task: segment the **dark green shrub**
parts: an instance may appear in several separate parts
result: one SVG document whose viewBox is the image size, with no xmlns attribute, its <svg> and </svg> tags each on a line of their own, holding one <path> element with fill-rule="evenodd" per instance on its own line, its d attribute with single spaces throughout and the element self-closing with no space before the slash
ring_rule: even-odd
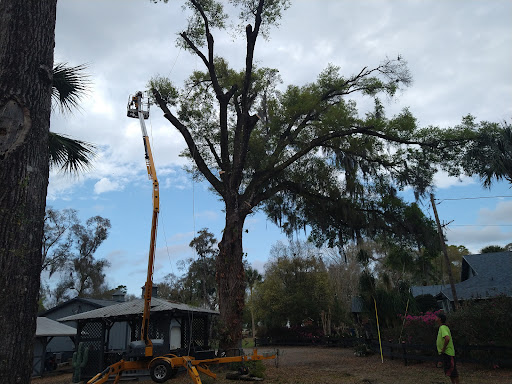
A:
<svg viewBox="0 0 512 384">
<path fill-rule="evenodd" d="M 419 311 L 424 313 L 430 311 L 434 311 L 438 309 L 438 304 L 436 299 L 433 295 L 429 294 L 424 294 L 426 295 L 420 295 L 416 297 L 415 298 L 417 307 Z"/>
<path fill-rule="evenodd" d="M 450 313 L 447 317 L 447 324 L 450 328 L 454 339 L 457 343 L 467 345 L 491 345 L 512 346 L 512 298 L 503 296 L 492 299 L 465 302 L 461 309 L 456 312 Z"/>
<path fill-rule="evenodd" d="M 365 343 L 364 343 L 360 342 L 362 343 L 357 343 L 354 347 L 354 355 L 359 357 L 363 357 L 367 356 L 372 355 L 374 354 L 373 350 Z"/>
<path fill-rule="evenodd" d="M 253 377 L 264 378 L 264 373 L 265 375 L 266 368 L 262 361 L 249 361 L 247 362 L 233 363 L 229 364 L 229 370 L 236 371 L 248 370 L 249 376 Z"/>
<path fill-rule="evenodd" d="M 307 326 L 278 327 L 268 329 L 266 333 L 262 337 L 270 337 L 274 343 L 311 343 L 313 344 L 320 341 L 323 336 L 323 331 L 321 328 L 311 325 Z"/>
<path fill-rule="evenodd" d="M 485 345 L 512 346 L 512 298 L 503 296 L 492 299 L 465 302 L 459 311 L 447 313 L 447 325 L 449 326 L 456 345 Z M 383 330 L 383 336 L 385 340 L 399 341 L 400 335 L 402 340 L 408 343 L 421 344 L 430 344 L 435 343 L 438 327 L 436 320 L 436 315 L 439 311 L 422 313 L 417 315 L 398 316 L 401 325 L 387 330 Z"/>
</svg>

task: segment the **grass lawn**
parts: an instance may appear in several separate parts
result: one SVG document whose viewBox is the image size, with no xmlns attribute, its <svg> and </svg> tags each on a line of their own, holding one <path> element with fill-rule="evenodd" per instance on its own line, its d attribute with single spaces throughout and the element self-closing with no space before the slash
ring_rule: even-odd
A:
<svg viewBox="0 0 512 384">
<path fill-rule="evenodd" d="M 264 361 L 266 369 L 264 383 L 271 384 L 382 384 L 447 384 L 451 381 L 443 375 L 443 370 L 435 367 L 433 363 L 419 363 L 406 366 L 399 360 L 384 359 L 383 364 L 379 355 L 375 355 L 368 357 L 355 357 L 351 349 L 316 347 L 280 347 L 282 354 L 278 359 L 278 367 L 273 360 Z M 462 384 L 512 384 L 512 369 L 492 369 L 478 365 L 458 364 Z M 232 380 L 225 379 L 226 366 L 211 366 L 212 371 L 218 374 L 217 381 L 201 374 L 202 384 L 234 384 Z M 40 379 L 33 379 L 31 384 L 71 384 L 71 374 L 60 377 L 51 377 Z M 192 381 L 185 372 L 181 372 L 174 378 L 167 382 L 175 384 L 191 384 Z M 154 383 L 148 378 L 137 381 L 123 381 L 123 383 L 148 384 Z M 259 353 L 272 352 L 270 348 L 260 348 Z"/>
</svg>

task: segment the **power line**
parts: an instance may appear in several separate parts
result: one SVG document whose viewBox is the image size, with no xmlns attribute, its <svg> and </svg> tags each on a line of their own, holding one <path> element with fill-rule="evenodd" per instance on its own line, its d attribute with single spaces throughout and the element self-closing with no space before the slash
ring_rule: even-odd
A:
<svg viewBox="0 0 512 384">
<path fill-rule="evenodd" d="M 512 196 L 510 195 L 504 195 L 502 196 L 497 196 L 477 197 L 468 197 L 454 198 L 436 199 L 434 199 L 438 201 L 438 204 L 440 204 L 444 201 L 449 201 L 449 200 L 453 201 L 462 200 L 469 200 L 484 199 L 503 198 L 512 198 Z"/>
<path fill-rule="evenodd" d="M 446 226 L 455 226 L 460 227 L 464 226 L 469 227 L 512 227 L 512 224 L 482 224 L 478 225 L 474 224 L 449 224 Z"/>
</svg>

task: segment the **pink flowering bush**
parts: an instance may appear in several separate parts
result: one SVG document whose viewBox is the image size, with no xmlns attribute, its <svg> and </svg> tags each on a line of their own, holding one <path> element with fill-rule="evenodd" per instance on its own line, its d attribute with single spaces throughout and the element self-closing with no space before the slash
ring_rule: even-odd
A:
<svg viewBox="0 0 512 384">
<path fill-rule="evenodd" d="M 401 340 L 413 344 L 432 344 L 436 337 L 438 328 L 436 321 L 438 315 L 441 311 L 431 311 L 424 313 L 420 313 L 420 315 L 398 315 L 403 325 L 402 337 Z"/>
<path fill-rule="evenodd" d="M 403 314 L 398 314 L 398 316 L 403 322 L 405 319 L 405 326 L 408 327 L 416 325 L 414 324 L 426 325 L 428 326 L 433 325 L 437 325 L 436 320 L 438 316 L 437 315 L 443 311 L 439 310 L 437 311 L 428 312 L 424 313 L 420 313 L 420 315 L 411 315 L 409 314 L 405 316 L 401 315 Z"/>
<path fill-rule="evenodd" d="M 391 342 L 396 343 L 404 341 L 409 344 L 420 344 L 429 345 L 434 343 L 437 335 L 438 326 L 436 322 L 437 316 L 441 311 L 429 311 L 427 312 L 416 315 L 406 314 L 408 315 L 398 314 L 397 316 L 399 320 L 400 326 L 389 329 L 384 331 L 385 339 Z"/>
</svg>

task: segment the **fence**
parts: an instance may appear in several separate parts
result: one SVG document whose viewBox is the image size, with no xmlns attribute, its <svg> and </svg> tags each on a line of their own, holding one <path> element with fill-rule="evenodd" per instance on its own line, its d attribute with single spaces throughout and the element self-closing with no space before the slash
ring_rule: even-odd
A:
<svg viewBox="0 0 512 384">
<path fill-rule="evenodd" d="M 457 345 L 456 346 L 457 361 L 461 362 L 476 363 L 491 366 L 512 367 L 512 347 L 508 347 L 492 345 L 485 345 L 481 346 L 473 345 Z M 364 343 L 376 353 L 380 353 L 380 349 L 378 340 L 366 340 L 363 338 L 344 338 L 322 337 L 312 339 L 290 338 L 283 339 L 275 338 L 255 338 L 255 346 L 323 346 L 332 347 L 351 348 Z M 430 345 L 404 343 L 382 342 L 382 351 L 384 356 L 393 359 L 401 359 L 406 366 L 412 362 L 425 361 L 430 361 L 435 363 L 440 360 L 434 342 Z"/>
<path fill-rule="evenodd" d="M 512 367 L 512 347 L 508 347 L 491 345 L 456 345 L 456 351 L 457 361 L 463 362 L 483 364 L 493 366 Z M 435 362 L 439 361 L 436 346 L 430 345 L 382 342 L 382 346 L 383 354 L 392 359 L 398 358 L 403 360 L 406 366 L 412 361 L 431 361 Z M 379 351 L 379 342 L 372 339 L 371 346 L 374 351 Z"/>
<path fill-rule="evenodd" d="M 278 337 L 266 337 L 262 338 L 254 338 L 255 347 L 264 346 L 324 346 L 333 347 L 350 348 L 365 341 L 364 339 L 352 337 L 315 337 L 311 338 L 291 337 L 280 338 Z"/>
</svg>

